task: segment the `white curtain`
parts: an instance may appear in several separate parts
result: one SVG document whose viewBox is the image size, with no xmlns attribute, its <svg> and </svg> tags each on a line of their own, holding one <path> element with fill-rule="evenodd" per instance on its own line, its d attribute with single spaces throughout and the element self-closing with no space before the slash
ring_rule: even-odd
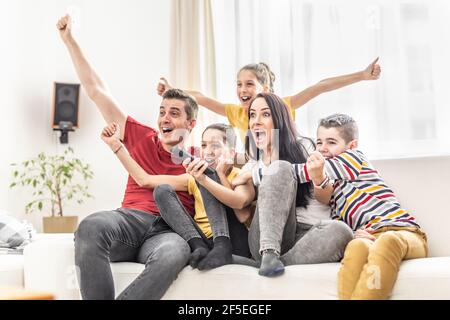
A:
<svg viewBox="0 0 450 320">
<path fill-rule="evenodd" d="M 318 96 L 297 111 L 297 126 L 303 135 L 314 137 L 318 120 L 322 117 L 337 112 L 348 113 L 356 119 L 360 128 L 360 147 L 371 159 L 409 156 L 450 154 L 450 91 L 447 84 L 447 78 L 450 72 L 450 5 L 444 0 L 427 1 L 423 0 L 388 1 L 384 0 L 365 1 L 357 0 L 338 1 L 332 0 L 306 1 L 300 0 L 211 0 L 214 29 L 215 50 L 216 98 L 225 102 L 237 102 L 235 86 L 237 70 L 246 63 L 266 61 L 276 73 L 275 92 L 282 96 L 291 95 L 325 78 L 361 70 L 379 55 L 382 72 L 380 80 L 362 82 Z"/>
<path fill-rule="evenodd" d="M 169 79 L 173 84 L 179 88 L 199 91 L 210 97 L 216 97 L 216 82 L 215 67 L 216 69 L 214 42 L 214 35 L 212 23 L 211 6 L 210 0 L 172 0 L 171 35 L 171 66 Z M 209 124 L 216 122 L 226 122 L 226 119 L 215 114 L 206 109 L 200 107 L 196 128 L 193 130 L 190 140 L 192 145 L 199 145 L 203 129 Z"/>
</svg>

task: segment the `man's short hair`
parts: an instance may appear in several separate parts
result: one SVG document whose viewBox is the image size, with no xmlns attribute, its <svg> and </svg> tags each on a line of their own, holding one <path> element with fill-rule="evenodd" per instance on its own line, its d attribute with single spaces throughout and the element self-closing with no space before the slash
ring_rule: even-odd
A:
<svg viewBox="0 0 450 320">
<path fill-rule="evenodd" d="M 319 127 L 330 128 L 336 128 L 346 143 L 348 143 L 353 140 L 358 139 L 359 134 L 358 127 L 356 122 L 353 118 L 348 115 L 344 114 L 334 114 L 319 120 Z"/>
<path fill-rule="evenodd" d="M 198 105 L 195 98 L 184 91 L 179 89 L 168 89 L 163 95 L 163 99 L 174 99 L 182 101 L 185 103 L 185 111 L 187 115 L 188 120 L 195 119 L 197 118 L 198 110 Z"/>
</svg>

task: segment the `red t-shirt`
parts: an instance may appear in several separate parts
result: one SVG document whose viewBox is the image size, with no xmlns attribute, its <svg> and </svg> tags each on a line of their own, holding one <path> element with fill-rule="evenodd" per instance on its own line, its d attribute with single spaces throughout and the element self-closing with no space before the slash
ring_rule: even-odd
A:
<svg viewBox="0 0 450 320">
<path fill-rule="evenodd" d="M 136 121 L 132 118 L 128 117 L 125 125 L 124 144 L 131 156 L 148 174 L 155 175 L 180 175 L 186 172 L 184 167 L 180 164 L 175 164 L 171 159 L 171 154 L 164 149 L 159 139 L 157 131 Z M 129 176 L 123 201 L 122 207 L 144 211 L 155 215 L 159 215 L 159 210 L 153 197 L 153 189 L 143 188 L 138 185 L 131 176 Z M 186 192 L 177 192 L 180 200 L 188 212 L 192 215 L 194 214 L 194 199 Z"/>
</svg>

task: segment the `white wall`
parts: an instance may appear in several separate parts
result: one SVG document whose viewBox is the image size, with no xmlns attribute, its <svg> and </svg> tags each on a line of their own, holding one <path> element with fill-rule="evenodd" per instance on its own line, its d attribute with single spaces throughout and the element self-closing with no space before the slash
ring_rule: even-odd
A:
<svg viewBox="0 0 450 320">
<path fill-rule="evenodd" d="M 20 0 L 16 1 L 0 0 L 0 106 L 3 116 L 0 120 L 0 133 L 2 140 L 0 147 L 0 208 L 11 212 L 20 218 L 32 221 L 37 229 L 41 229 L 40 214 L 24 215 L 24 206 L 30 199 L 31 190 L 9 189 L 11 178 L 10 162 L 20 162 L 41 152 L 56 153 L 63 150 L 57 135 L 51 129 L 50 124 L 53 82 L 78 82 L 68 54 L 54 25 L 69 6 L 76 6 L 81 14 L 79 28 L 75 30 L 79 42 L 91 62 L 109 86 L 115 98 L 126 112 L 142 122 L 155 126 L 160 99 L 155 90 L 159 76 L 168 74 L 169 68 L 170 1 L 150 0 L 97 0 L 93 1 L 75 0 Z M 69 145 L 73 147 L 80 158 L 91 164 L 95 177 L 89 187 L 95 198 L 79 207 L 68 207 L 65 214 L 77 214 L 82 218 L 95 211 L 119 207 L 122 199 L 127 177 L 117 160 L 99 138 L 104 122 L 96 108 L 82 89 L 80 104 L 80 127 L 75 133 L 69 133 Z"/>
</svg>

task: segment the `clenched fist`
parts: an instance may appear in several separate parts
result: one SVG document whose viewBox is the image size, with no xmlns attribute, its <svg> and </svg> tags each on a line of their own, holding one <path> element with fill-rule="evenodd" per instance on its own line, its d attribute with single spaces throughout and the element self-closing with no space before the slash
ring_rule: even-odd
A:
<svg viewBox="0 0 450 320">
<path fill-rule="evenodd" d="M 113 122 L 106 126 L 102 131 L 101 135 L 101 139 L 114 151 L 118 149 L 121 145 L 122 144 L 120 140 L 120 128 L 117 124 Z"/>
<path fill-rule="evenodd" d="M 158 81 L 157 90 L 158 95 L 163 96 L 164 93 L 168 90 L 173 88 L 173 86 L 169 83 L 167 79 L 163 77 L 161 77 L 159 83 Z"/>
<path fill-rule="evenodd" d="M 308 173 L 311 179 L 315 185 L 319 185 L 324 181 L 326 177 L 325 172 L 325 159 L 320 152 L 316 151 L 313 151 L 307 160 L 306 166 L 308 171 Z"/>
<path fill-rule="evenodd" d="M 57 24 L 56 25 L 59 31 L 61 37 L 64 42 L 65 42 L 69 41 L 72 37 L 72 20 L 70 16 L 69 15 L 65 15 L 65 16 L 59 19 Z"/>
</svg>

